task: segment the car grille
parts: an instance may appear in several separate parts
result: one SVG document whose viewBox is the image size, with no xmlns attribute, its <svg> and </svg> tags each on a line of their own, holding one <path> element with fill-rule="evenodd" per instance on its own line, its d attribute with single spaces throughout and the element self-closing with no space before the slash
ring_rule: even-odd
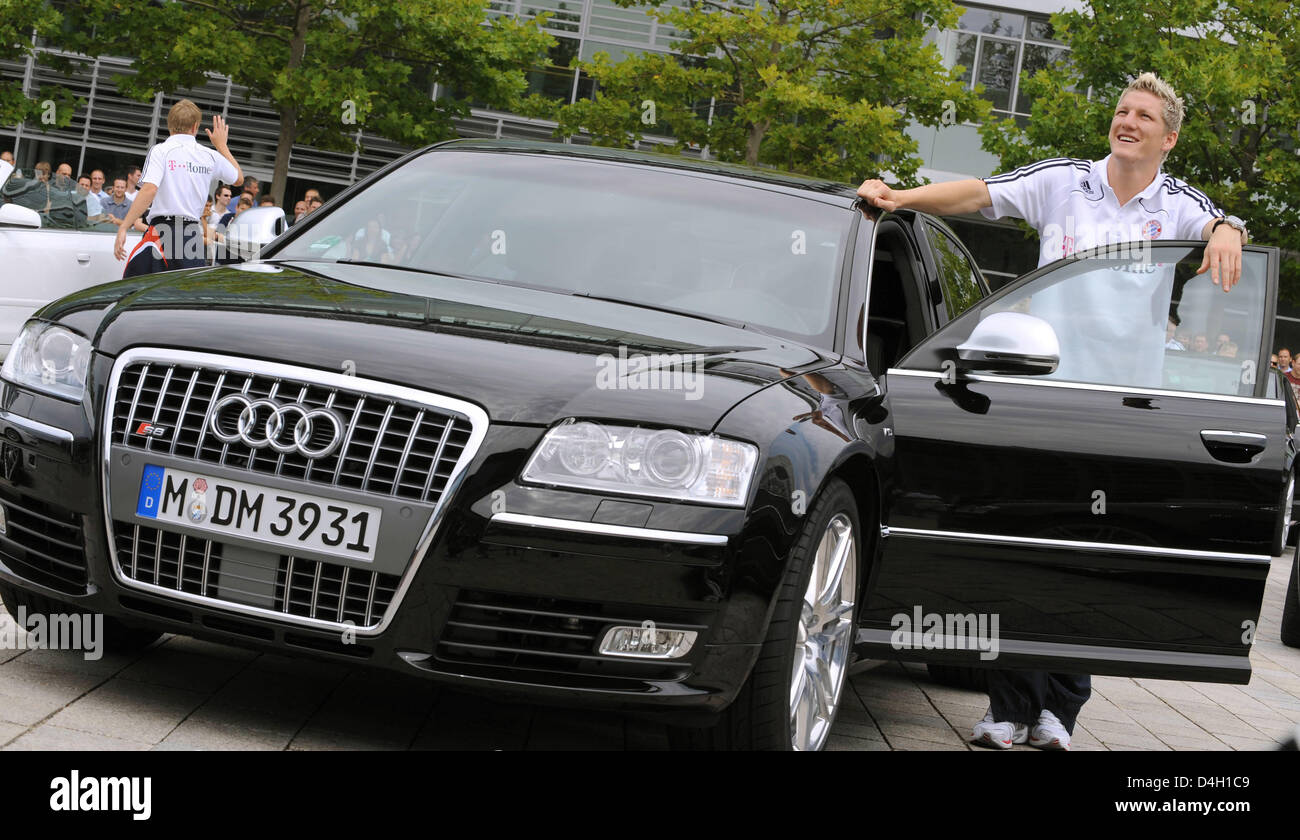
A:
<svg viewBox="0 0 1300 840">
<path fill-rule="evenodd" d="M 0 502 L 4 507 L 7 524 L 6 533 L 0 536 L 0 551 L 4 556 L 4 562 L 16 573 L 33 582 L 71 593 L 84 593 L 88 581 L 84 538 L 80 516 L 70 511 L 6 490 L 0 497 Z"/>
<path fill-rule="evenodd" d="M 273 611 L 286 615 L 335 623 L 351 622 L 360 629 L 378 624 L 392 600 L 400 582 L 400 577 L 282 554 L 276 576 Z M 124 575 L 135 581 L 230 603 L 234 609 L 244 609 L 245 604 L 222 597 L 218 586 L 221 570 L 223 542 L 182 534 L 115 520 L 114 528 L 118 561 Z"/>
<path fill-rule="evenodd" d="M 122 371 L 112 405 L 112 442 L 139 450 L 193 459 L 201 462 L 326 485 L 436 504 L 441 498 L 473 431 L 470 419 L 455 411 L 409 404 L 390 397 L 268 375 L 187 364 L 140 361 L 129 364 Z M 225 445 L 208 427 L 210 406 L 223 397 L 237 393 L 315 408 L 330 408 L 344 420 L 346 432 L 343 444 L 326 457 L 308 458 L 295 451 L 282 454 L 270 447 L 252 448 L 239 441 Z M 144 422 L 167 430 L 166 440 L 133 433 Z M 314 434 L 327 434 L 328 425 L 320 422 Z M 322 441 L 313 439 L 311 449 L 321 448 Z"/>
<path fill-rule="evenodd" d="M 676 680 L 687 676 L 691 666 L 685 661 L 657 661 L 607 657 L 596 653 L 598 643 L 609 625 L 639 625 L 648 618 L 664 628 L 706 630 L 695 614 L 654 608 L 619 606 L 539 597 L 461 590 L 439 639 L 435 656 L 442 661 L 564 674 L 630 679 Z"/>
</svg>

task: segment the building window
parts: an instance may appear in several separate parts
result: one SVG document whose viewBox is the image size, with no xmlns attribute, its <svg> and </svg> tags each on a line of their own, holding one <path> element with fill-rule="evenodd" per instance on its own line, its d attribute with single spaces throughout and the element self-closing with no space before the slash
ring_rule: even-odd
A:
<svg viewBox="0 0 1300 840">
<path fill-rule="evenodd" d="M 572 101 L 575 71 L 572 65 L 578 51 L 579 41 L 573 38 L 557 37 L 556 42 L 549 50 L 547 64 L 530 70 L 527 75 L 529 94 L 540 94 L 546 98 L 567 103 Z"/>
<path fill-rule="evenodd" d="M 1049 18 L 1007 10 L 967 6 L 959 22 L 957 31 L 944 34 L 949 66 L 960 65 L 966 69 L 961 77 L 968 87 L 983 84 L 985 98 L 991 102 L 995 117 L 1014 117 L 1021 121 L 1029 117 L 1032 99 L 1020 90 L 1020 79 L 1059 60 L 1068 54 L 1068 49 L 1056 40 Z"/>
</svg>

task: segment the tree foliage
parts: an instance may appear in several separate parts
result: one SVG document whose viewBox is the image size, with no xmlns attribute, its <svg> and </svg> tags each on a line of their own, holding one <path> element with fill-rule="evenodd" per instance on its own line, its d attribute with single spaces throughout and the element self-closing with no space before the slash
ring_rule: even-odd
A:
<svg viewBox="0 0 1300 840">
<path fill-rule="evenodd" d="M 708 147 L 711 156 L 851 181 L 888 169 L 898 181 L 913 182 L 919 164 L 915 142 L 904 132 L 911 120 L 930 125 L 982 117 L 987 107 L 943 66 L 937 49 L 923 42 L 929 28 L 955 26 L 958 9 L 948 0 L 681 0 L 681 4 L 656 5 L 648 0 L 617 0 L 623 6 L 647 6 L 646 14 L 685 38 L 674 47 L 681 55 L 648 52 L 616 62 L 603 52 L 582 66 L 598 83 L 595 98 L 558 106 L 532 98 L 531 112 L 558 120 L 558 135 L 571 136 L 585 130 L 601 145 L 627 146 L 647 135 L 671 135 L 679 146 Z"/>
<path fill-rule="evenodd" d="M 1130 78 L 1149 69 L 1168 81 L 1187 102 L 1187 116 L 1164 169 L 1206 192 L 1224 210 L 1247 220 L 1254 241 L 1300 251 L 1300 149 L 1300 93 L 1294 83 L 1300 72 L 1300 12 L 1286 0 L 1254 0 L 1246 4 L 1225 4 L 1216 0 L 1091 0 L 1086 10 L 1052 16 L 1058 37 L 1071 48 L 1068 65 L 1057 65 L 1022 80 L 1022 87 L 1034 97 L 1031 119 L 1022 127 L 1009 120 L 986 123 L 982 130 L 985 148 L 1000 156 L 1005 169 L 1046 157 L 1061 156 L 1100 158 L 1109 152 L 1107 136 L 1115 104 Z M 1283 295 L 1300 303 L 1300 264 L 1284 259 Z"/>
<path fill-rule="evenodd" d="M 60 35 L 64 17 L 46 0 L 0 0 L 0 59 L 12 61 L 25 61 L 33 52 L 33 38 L 48 39 Z M 53 117 L 52 125 L 65 126 L 70 122 L 75 108 L 85 102 L 60 85 L 45 86 L 29 95 L 17 85 L 0 85 L 0 124 L 11 125 L 30 120 L 39 123 L 48 123 L 48 118 Z M 53 108 L 47 107 L 45 103 L 55 103 Z"/>
<path fill-rule="evenodd" d="M 293 143 L 338 150 L 350 149 L 359 129 L 409 145 L 420 145 L 454 136 L 452 118 L 466 114 L 472 101 L 510 108 L 526 88 L 523 71 L 537 62 L 553 40 L 535 24 L 499 18 L 487 23 L 482 0 L 286 0 L 184 0 L 162 3 L 139 0 L 82 0 L 66 9 L 68 21 L 58 45 L 76 52 L 133 56 L 135 74 L 118 77 L 117 86 L 124 94 L 144 101 L 155 94 L 202 85 L 208 72 L 224 74 L 255 96 L 267 98 L 281 115 L 281 125 L 273 183 L 279 204 Z M 429 96 L 436 81 L 447 95 L 435 100 Z"/>
</svg>

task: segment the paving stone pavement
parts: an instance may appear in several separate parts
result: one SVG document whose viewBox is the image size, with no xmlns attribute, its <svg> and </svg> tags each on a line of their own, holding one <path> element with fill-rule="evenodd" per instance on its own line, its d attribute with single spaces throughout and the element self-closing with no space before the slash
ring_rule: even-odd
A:
<svg viewBox="0 0 1300 840">
<path fill-rule="evenodd" d="M 414 678 L 244 650 L 179 636 L 168 636 L 140 654 L 87 661 L 77 652 L 0 650 L 0 748 L 7 750 L 141 750 L 666 749 L 670 743 L 664 726 L 620 715 L 502 703 L 436 687 Z M 1252 655 L 1253 677 L 1247 686 L 1109 677 L 1094 677 L 1093 695 L 1080 716 L 1071 748 L 1079 750 L 1268 750 L 1300 724 L 1300 649 L 1287 648 L 1277 639 L 1282 603 L 1293 559 L 1290 553 L 1273 564 Z M 854 672 L 828 750 L 971 750 L 965 738 L 988 704 L 984 694 L 933 684 L 922 665 L 862 662 Z"/>
</svg>

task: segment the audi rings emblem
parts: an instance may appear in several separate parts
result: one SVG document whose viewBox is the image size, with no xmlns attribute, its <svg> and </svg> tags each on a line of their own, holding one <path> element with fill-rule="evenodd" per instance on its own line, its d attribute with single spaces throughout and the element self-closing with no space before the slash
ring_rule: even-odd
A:
<svg viewBox="0 0 1300 840">
<path fill-rule="evenodd" d="M 268 447 L 283 454 L 295 452 L 308 459 L 327 457 L 339 447 L 344 434 L 344 422 L 335 412 L 324 408 L 310 408 L 294 403 L 280 404 L 268 398 L 250 399 L 242 393 L 229 394 L 215 403 L 210 414 L 209 428 L 217 438 L 227 444 L 241 442 L 253 449 Z M 327 424 L 330 428 L 328 443 L 314 449 L 310 446 L 318 423 Z M 227 419 L 226 428 L 230 428 L 229 419 L 234 416 L 234 432 L 223 431 L 223 419 Z"/>
</svg>

